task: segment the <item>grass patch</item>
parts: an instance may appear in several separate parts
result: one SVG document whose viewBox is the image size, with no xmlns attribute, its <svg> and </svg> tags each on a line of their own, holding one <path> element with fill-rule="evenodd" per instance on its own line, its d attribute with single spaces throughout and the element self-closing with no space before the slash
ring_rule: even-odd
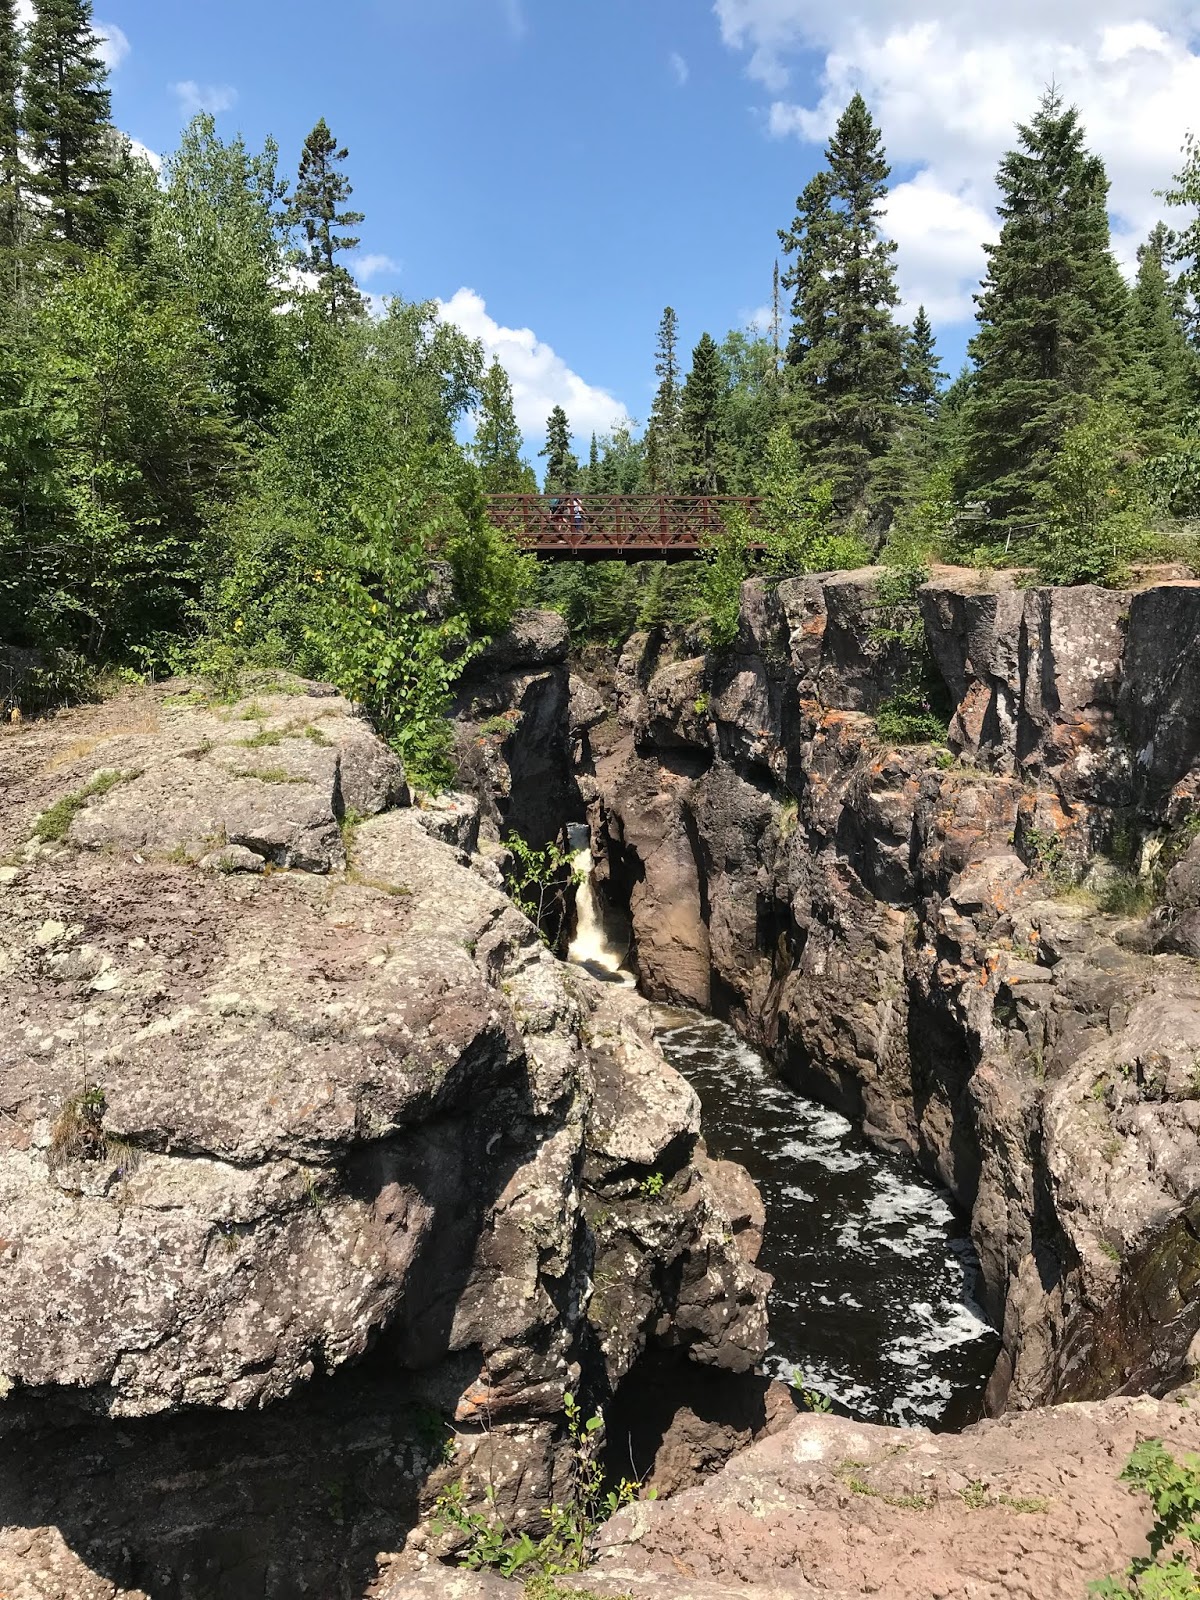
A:
<svg viewBox="0 0 1200 1600">
<path fill-rule="evenodd" d="M 283 743 L 285 735 L 277 730 L 261 728 L 256 734 L 239 742 L 242 747 L 253 748 L 275 747 Z"/>
<path fill-rule="evenodd" d="M 983 1480 L 974 1480 L 959 1492 L 959 1497 L 969 1509 L 977 1510 L 992 1507 L 1001 1507 L 1020 1514 L 1040 1514 L 1050 1511 L 1051 1502 L 1044 1497 L 1028 1496 L 1014 1496 L 1004 1493 L 992 1495 Z"/>
<path fill-rule="evenodd" d="M 315 745 L 322 748 L 332 748 L 333 742 L 318 726 L 311 724 L 303 728 L 303 737 Z"/>
<path fill-rule="evenodd" d="M 62 797 L 38 817 L 32 836 L 42 843 L 61 842 L 66 837 L 75 818 L 92 798 L 104 795 L 122 783 L 134 780 L 140 773 L 110 769 L 99 773 L 82 788 Z"/>
<path fill-rule="evenodd" d="M 835 1469 L 835 1473 L 850 1491 L 863 1496 L 877 1499 L 890 1506 L 901 1509 L 930 1510 L 933 1503 L 928 1497 L 917 1494 L 889 1493 L 881 1490 L 870 1484 L 861 1474 L 868 1469 L 867 1464 L 851 1460 L 841 1462 Z"/>
<path fill-rule="evenodd" d="M 53 1174 L 70 1162 L 96 1162 L 119 1161 L 124 1176 L 133 1171 L 139 1154 L 133 1146 L 106 1133 L 102 1124 L 107 1107 L 105 1091 L 98 1085 L 90 1085 L 64 1104 L 55 1121 L 47 1154 L 48 1167 Z"/>
<path fill-rule="evenodd" d="M 279 767 L 268 767 L 255 770 L 245 769 L 235 770 L 232 774 L 235 778 L 256 780 L 271 784 L 307 784 L 311 782 L 310 778 L 294 775 Z"/>
</svg>

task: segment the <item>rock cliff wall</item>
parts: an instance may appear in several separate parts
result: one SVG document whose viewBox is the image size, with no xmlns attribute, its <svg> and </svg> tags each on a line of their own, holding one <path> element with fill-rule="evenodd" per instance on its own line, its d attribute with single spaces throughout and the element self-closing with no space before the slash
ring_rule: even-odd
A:
<svg viewBox="0 0 1200 1600">
<path fill-rule="evenodd" d="M 609 991 L 556 961 L 500 889 L 496 866 L 471 852 L 479 816 L 466 798 L 414 808 L 398 764 L 350 705 L 322 687 L 295 682 L 222 706 L 184 685 L 167 685 L 0 733 L 0 1592 L 47 1599 L 360 1596 L 421 1521 L 438 1486 L 461 1477 L 474 1495 L 489 1483 L 510 1517 L 535 1524 L 565 1467 L 563 1391 L 603 1402 L 647 1349 L 672 1349 L 727 1372 L 751 1369 L 766 1346 L 765 1289 L 721 1196 L 721 1167 L 703 1160 L 695 1094 L 660 1058 L 637 996 Z M 519 639 L 504 664 L 531 718 L 553 729 L 552 751 L 510 749 L 511 804 L 551 803 L 543 759 L 568 772 L 566 670 Z"/>
<path fill-rule="evenodd" d="M 873 718 L 907 671 L 901 642 L 878 634 L 873 571 L 745 585 L 739 641 L 726 658 L 709 660 L 662 634 L 634 638 L 617 667 L 611 719 L 600 723 L 586 694 L 574 719 L 585 726 L 581 784 L 590 798 L 595 851 L 611 897 L 630 906 L 644 990 L 728 1014 L 797 1085 L 858 1116 L 876 1139 L 911 1149 L 968 1211 L 984 1268 L 987 1308 L 1003 1331 L 1003 1351 L 988 1394 L 992 1409 L 1160 1388 L 1184 1374 L 1200 1320 L 1200 892 L 1200 584 L 1170 580 L 1133 592 L 1020 589 L 1009 579 L 942 570 L 918 597 L 933 657 L 952 711 L 946 746 L 888 747 Z M 1137 875 L 1159 889 L 1154 907 L 1137 906 Z"/>
</svg>

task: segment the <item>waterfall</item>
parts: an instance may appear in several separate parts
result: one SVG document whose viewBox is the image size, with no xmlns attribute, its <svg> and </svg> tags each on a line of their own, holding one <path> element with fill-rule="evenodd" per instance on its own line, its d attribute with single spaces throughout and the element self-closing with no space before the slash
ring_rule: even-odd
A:
<svg viewBox="0 0 1200 1600">
<path fill-rule="evenodd" d="M 573 851 L 572 866 L 579 880 L 576 897 L 575 930 L 568 951 L 568 959 L 597 973 L 618 977 L 624 982 L 633 983 L 632 976 L 622 970 L 630 945 L 630 931 L 623 917 L 605 904 L 596 886 L 589 831 L 581 825 L 571 825 L 570 844 Z"/>
</svg>

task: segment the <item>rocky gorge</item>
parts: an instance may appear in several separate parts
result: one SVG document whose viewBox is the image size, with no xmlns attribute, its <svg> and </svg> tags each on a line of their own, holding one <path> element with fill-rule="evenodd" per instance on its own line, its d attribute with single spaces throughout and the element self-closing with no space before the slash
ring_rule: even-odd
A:
<svg viewBox="0 0 1200 1600">
<path fill-rule="evenodd" d="M 616 659 L 571 660 L 560 619 L 528 612 L 468 668 L 455 709 L 463 793 L 415 805 L 401 769 L 355 709 L 323 685 L 273 682 L 224 704 L 192 684 L 143 688 L 0 735 L 0 1389 L 0 1592 L 43 1600 L 234 1596 L 490 1596 L 520 1589 L 439 1566 L 428 1514 L 440 1489 L 458 1480 L 532 1527 L 571 1469 L 563 1395 L 604 1406 L 668 1362 L 735 1383 L 767 1350 L 766 1281 L 755 1267 L 762 1208 L 742 1172 L 705 1154 L 695 1093 L 663 1060 L 644 999 L 556 960 L 504 894 L 499 864 L 509 829 L 540 845 L 586 815 L 600 894 L 628 920 L 642 995 L 726 1016 L 797 1089 L 841 1110 L 881 1146 L 910 1153 L 967 1215 L 1001 1352 L 986 1393 L 994 1419 L 955 1437 L 800 1415 L 775 1392 L 730 1443 L 769 1433 L 707 1479 L 612 1520 L 594 1573 L 561 1585 L 610 1596 L 1068 1595 L 1139 1548 L 1145 1516 L 1115 1480 L 1136 1437 L 1200 1446 L 1185 1399 L 1200 1319 L 1200 849 L 1192 826 L 1200 780 L 1200 585 L 1161 577 L 1132 591 L 1042 590 L 942 569 L 917 596 L 948 731 L 944 744 L 888 745 L 875 720 L 913 668 L 904 642 L 878 626 L 878 572 L 746 584 L 737 646 L 714 658 L 682 629 L 635 636 Z"/>
</svg>

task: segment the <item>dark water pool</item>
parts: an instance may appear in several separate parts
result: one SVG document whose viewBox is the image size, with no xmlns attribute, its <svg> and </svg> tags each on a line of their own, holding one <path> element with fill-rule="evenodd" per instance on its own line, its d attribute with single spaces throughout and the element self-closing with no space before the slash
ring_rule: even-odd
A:
<svg viewBox="0 0 1200 1600">
<path fill-rule="evenodd" d="M 872 1148 L 845 1118 L 782 1085 L 766 1062 L 725 1024 L 697 1014 L 660 1010 L 659 1039 L 668 1058 L 701 1096 L 705 1140 L 712 1155 L 740 1162 L 756 1180 L 766 1205 L 767 1225 L 760 1265 L 776 1279 L 770 1305 L 772 1344 L 767 1363 L 772 1372 L 789 1380 L 798 1368 L 808 1386 L 828 1394 L 841 1409 L 867 1421 L 956 1428 L 977 1417 L 999 1341 L 974 1300 L 978 1264 L 964 1224 L 941 1191 L 922 1176 L 910 1160 Z"/>
</svg>

